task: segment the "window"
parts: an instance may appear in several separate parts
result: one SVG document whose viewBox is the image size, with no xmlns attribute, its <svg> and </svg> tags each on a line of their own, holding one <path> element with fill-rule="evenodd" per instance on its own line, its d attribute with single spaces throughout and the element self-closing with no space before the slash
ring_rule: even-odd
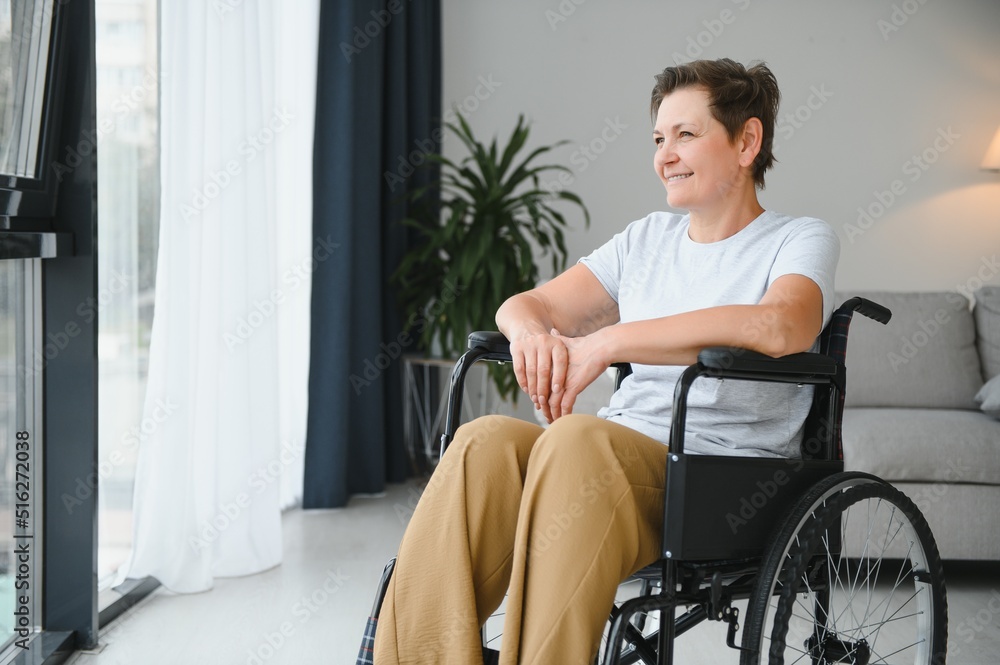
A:
<svg viewBox="0 0 1000 665">
<path fill-rule="evenodd" d="M 43 442 L 41 380 L 45 351 L 40 337 L 42 328 L 41 262 L 36 258 L 46 254 L 43 248 L 53 234 L 41 233 L 18 234 L 20 210 L 34 214 L 43 209 L 48 198 L 43 175 L 38 173 L 45 130 L 44 119 L 53 11 L 51 0 L 0 0 L 0 174 L 6 175 L 0 195 L 0 215 L 5 215 L 0 236 L 0 306 L 0 608 L 0 651 L 2 659 L 24 647 L 40 626 L 43 518 L 42 451 Z M 34 204 L 21 207 L 22 196 L 28 193 Z M 41 209 L 33 205 L 42 200 Z"/>
<path fill-rule="evenodd" d="M 157 0 L 96 0 L 97 120 L 100 163 L 98 178 L 98 213 L 101 231 L 98 242 L 98 295 L 97 299 L 99 380 L 98 429 L 99 453 L 98 562 L 101 609 L 118 597 L 108 591 L 132 547 L 132 504 L 135 465 L 140 442 L 146 437 L 148 424 L 142 422 L 150 333 L 152 321 L 158 234 L 158 146 L 157 113 L 158 85 L 156 52 Z"/>
<path fill-rule="evenodd" d="M 0 0 L 0 138 L 0 172 L 7 175 L 35 177 L 41 133 L 43 103 L 47 69 L 52 12 L 51 3 L 43 0 Z"/>
<path fill-rule="evenodd" d="M 0 261 L 0 604 L 5 610 L 0 616 L 0 650 L 18 649 L 14 643 L 29 636 L 36 629 L 38 580 L 36 552 L 41 548 L 40 480 L 38 447 L 43 438 L 36 404 L 40 404 L 41 383 L 36 372 L 36 341 L 40 326 L 39 260 Z"/>
</svg>

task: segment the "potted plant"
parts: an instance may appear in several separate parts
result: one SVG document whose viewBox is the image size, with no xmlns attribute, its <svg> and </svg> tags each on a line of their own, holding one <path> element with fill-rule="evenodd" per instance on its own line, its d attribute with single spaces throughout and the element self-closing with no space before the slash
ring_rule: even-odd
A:
<svg viewBox="0 0 1000 665">
<path fill-rule="evenodd" d="M 471 331 L 495 329 L 494 314 L 507 297 L 534 287 L 540 277 L 535 257 L 549 257 L 554 274 L 564 270 L 567 256 L 563 233 L 568 220 L 553 204 L 562 201 L 580 207 L 589 226 L 589 214 L 580 197 L 559 187 L 544 187 L 541 176 L 570 169 L 556 164 L 535 165 L 536 158 L 566 142 L 536 148 L 521 159 L 529 134 L 529 127 L 521 115 L 505 146 L 498 146 L 495 137 L 488 147 L 476 140 L 467 122 L 459 114 L 457 123 L 447 123 L 447 128 L 459 138 L 468 154 L 457 163 L 439 154 L 428 155 L 428 161 L 441 169 L 436 181 L 409 194 L 410 214 L 403 222 L 417 231 L 419 241 L 406 253 L 392 278 L 398 287 L 406 324 L 418 336 L 417 345 L 425 352 L 436 342 L 444 356 L 458 357 L 465 351 L 467 336 Z M 500 396 L 516 399 L 517 387 L 512 371 L 491 366 L 491 374 Z"/>
</svg>

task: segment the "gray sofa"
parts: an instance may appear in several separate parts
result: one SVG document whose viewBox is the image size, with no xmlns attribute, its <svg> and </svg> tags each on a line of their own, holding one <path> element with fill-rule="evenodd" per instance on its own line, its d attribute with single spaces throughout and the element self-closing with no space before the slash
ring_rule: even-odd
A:
<svg viewBox="0 0 1000 665">
<path fill-rule="evenodd" d="M 888 481 L 912 498 L 928 521 L 944 559 L 1000 560 L 1000 287 L 984 287 L 975 292 L 973 308 L 961 293 L 917 293 L 855 292 L 838 294 L 838 303 L 853 295 L 862 295 L 890 308 L 894 317 L 885 327 L 856 315 L 849 336 L 847 362 L 847 391 L 843 427 L 845 468 L 873 473 Z"/>
</svg>

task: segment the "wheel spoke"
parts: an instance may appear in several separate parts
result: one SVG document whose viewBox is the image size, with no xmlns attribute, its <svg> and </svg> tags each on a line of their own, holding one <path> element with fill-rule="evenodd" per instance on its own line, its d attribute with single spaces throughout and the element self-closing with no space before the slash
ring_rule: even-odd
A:
<svg viewBox="0 0 1000 665">
<path fill-rule="evenodd" d="M 924 613 L 917 611 L 912 613 L 905 615 L 897 617 L 891 617 L 884 621 L 882 621 L 877 624 L 869 624 L 860 628 L 869 628 L 876 625 L 880 626 L 897 621 L 901 621 L 905 619 L 919 616 Z M 874 643 L 874 640 L 871 641 Z"/>
<path fill-rule="evenodd" d="M 886 655 L 887 656 L 879 656 L 877 660 L 873 662 L 877 663 L 881 662 L 884 663 L 890 657 L 905 650 L 913 648 L 927 641 L 925 640 L 918 640 Z M 872 651 L 874 652 L 874 648 Z"/>
<path fill-rule="evenodd" d="M 914 570 L 911 559 L 913 552 L 914 543 L 911 538 L 906 555 L 894 582 L 892 588 L 886 596 L 885 603 L 885 609 L 882 616 L 882 624 L 875 631 L 871 641 L 873 645 L 877 640 L 881 630 L 881 626 L 887 623 L 886 617 L 891 607 L 891 601 L 894 596 L 897 589 L 908 579 L 912 580 Z M 902 610 L 919 592 L 917 589 L 893 614 L 893 616 Z M 900 520 L 899 528 L 896 531 L 897 534 L 904 526 L 904 522 Z M 910 568 L 906 569 L 906 562 L 911 562 Z M 882 603 L 874 609 L 877 611 Z"/>
</svg>

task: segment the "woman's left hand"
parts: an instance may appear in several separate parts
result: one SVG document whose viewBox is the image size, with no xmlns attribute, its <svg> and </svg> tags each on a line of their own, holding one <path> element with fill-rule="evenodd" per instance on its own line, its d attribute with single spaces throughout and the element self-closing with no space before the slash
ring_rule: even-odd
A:
<svg viewBox="0 0 1000 665">
<path fill-rule="evenodd" d="M 554 328 L 550 333 L 562 341 L 568 352 L 568 358 L 566 374 L 562 384 L 553 383 L 551 387 L 548 412 L 546 416 L 550 423 L 561 416 L 571 414 L 577 397 L 583 390 L 600 376 L 610 365 L 610 361 L 605 358 L 603 345 L 599 342 L 602 331 L 580 337 L 565 337 Z"/>
</svg>

